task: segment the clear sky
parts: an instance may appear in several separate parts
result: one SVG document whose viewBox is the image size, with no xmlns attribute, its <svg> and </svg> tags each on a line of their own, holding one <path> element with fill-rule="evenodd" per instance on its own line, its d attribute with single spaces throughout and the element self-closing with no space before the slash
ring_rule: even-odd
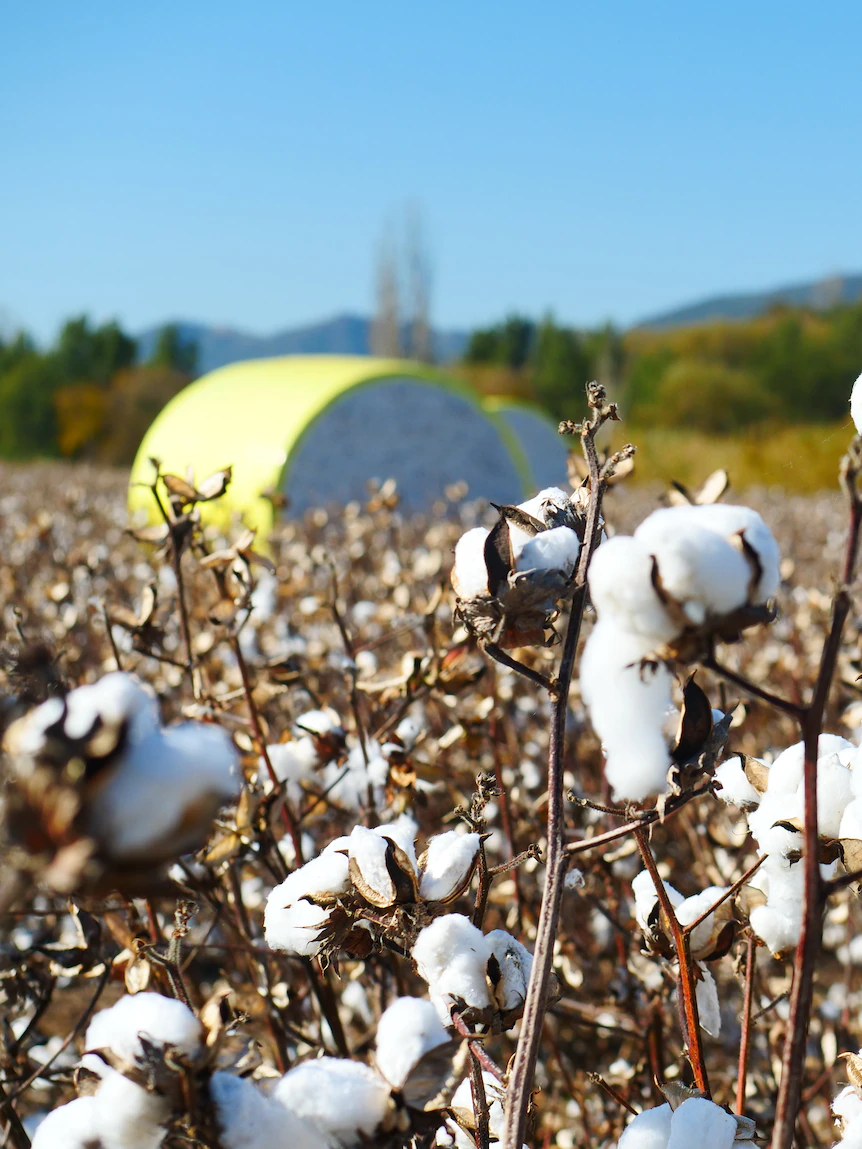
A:
<svg viewBox="0 0 862 1149">
<path fill-rule="evenodd" d="M 387 217 L 420 203 L 434 265 L 433 315 L 439 325 L 466 326 L 494 320 L 513 308 L 585 325 L 611 318 L 621 323 L 716 292 L 765 287 L 845 271 L 862 271 L 862 7 L 857 0 L 564 1 L 406 0 L 149 0 L 143 4 L 103 0 L 5 0 L 0 28 L 0 321 L 49 337 L 63 318 L 85 310 L 98 319 L 116 316 L 132 330 L 180 316 L 266 332 L 348 310 L 367 312 L 372 308 L 375 250 Z"/>
</svg>

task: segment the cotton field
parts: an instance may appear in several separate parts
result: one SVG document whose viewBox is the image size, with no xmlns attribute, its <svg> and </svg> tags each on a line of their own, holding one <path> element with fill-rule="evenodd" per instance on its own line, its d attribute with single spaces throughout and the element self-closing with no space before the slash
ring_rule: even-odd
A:
<svg viewBox="0 0 862 1149">
<path fill-rule="evenodd" d="M 683 1149 L 693 1144 L 862 1145 L 862 655 L 856 573 L 861 450 L 850 429 L 835 456 L 835 489 L 807 499 L 730 487 L 719 473 L 697 491 L 634 486 L 625 476 L 631 451 L 602 455 L 602 425 L 618 416 L 598 386 L 588 386 L 584 422 L 563 428 L 581 462 L 570 487 L 540 490 L 518 505 L 491 507 L 480 491 L 454 488 L 421 519 L 402 513 L 393 483 L 371 484 L 366 501 L 285 518 L 269 540 L 207 524 L 207 506 L 227 489 L 231 471 L 193 478 L 152 473 L 154 519 L 128 518 L 123 473 L 47 465 L 0 468 L 2 796 L 0 844 L 0 1143 L 19 1149 L 303 1149 L 321 1146 Z"/>
</svg>

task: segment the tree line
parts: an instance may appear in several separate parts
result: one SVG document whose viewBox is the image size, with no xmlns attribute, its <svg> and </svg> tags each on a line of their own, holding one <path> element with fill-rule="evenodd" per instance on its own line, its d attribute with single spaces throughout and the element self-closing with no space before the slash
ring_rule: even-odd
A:
<svg viewBox="0 0 862 1149">
<path fill-rule="evenodd" d="M 595 379 L 604 384 L 623 408 L 630 423 L 642 426 L 683 427 L 721 434 L 765 423 L 818 423 L 846 417 L 848 389 L 862 368 L 862 302 L 818 311 L 778 307 L 750 321 L 719 321 L 666 330 L 634 329 L 621 334 L 612 327 L 583 331 L 561 325 L 550 315 L 538 324 L 518 314 L 472 334 L 464 355 L 464 371 L 485 392 L 513 393 L 541 404 L 554 418 L 571 418 L 577 412 L 585 381 Z"/>
<path fill-rule="evenodd" d="M 194 377 L 197 361 L 197 346 L 183 340 L 176 326 L 170 325 L 161 329 L 150 357 L 141 362 L 138 344 L 113 321 L 95 327 L 85 315 L 66 321 L 52 347 L 41 351 L 25 332 L 0 341 L 0 456 L 7 458 L 58 457 L 85 458 L 112 464 L 129 464 L 145 432 L 159 410 Z"/>
</svg>

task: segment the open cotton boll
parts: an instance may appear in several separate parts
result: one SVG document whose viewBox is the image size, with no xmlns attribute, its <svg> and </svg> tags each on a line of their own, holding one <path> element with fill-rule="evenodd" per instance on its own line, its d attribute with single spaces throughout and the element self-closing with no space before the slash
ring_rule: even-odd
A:
<svg viewBox="0 0 862 1149">
<path fill-rule="evenodd" d="M 487 967 L 492 953 L 491 948 L 479 929 L 463 915 L 450 914 L 438 918 L 420 932 L 411 952 L 419 973 L 428 984 L 432 999 L 444 1024 L 449 1024 L 452 1005 L 459 1000 L 472 1009 L 482 1010 L 490 1006 L 490 995 L 487 977 Z"/>
<path fill-rule="evenodd" d="M 692 1149 L 693 1145 L 700 1149 L 731 1149 L 736 1136 L 738 1126 L 735 1118 L 719 1106 L 705 1098 L 692 1097 L 686 1100 L 673 1112 L 667 1149 Z"/>
<path fill-rule="evenodd" d="M 728 887 L 719 887 L 711 886 L 681 902 L 675 909 L 677 918 L 681 925 L 686 926 L 695 921 L 727 892 Z M 691 950 L 696 953 L 708 945 L 715 926 L 715 913 L 711 913 L 691 932 L 689 941 Z"/>
<path fill-rule="evenodd" d="M 769 528 L 759 513 L 745 506 L 718 503 L 703 505 L 691 505 L 668 508 L 652 513 L 649 520 L 659 516 L 671 518 L 680 525 L 690 523 L 712 531 L 731 542 L 735 537 L 744 536 L 745 542 L 756 554 L 760 568 L 760 576 L 751 600 L 752 604 L 762 604 L 775 595 L 780 583 L 780 552 L 776 541 Z"/>
<path fill-rule="evenodd" d="M 619 1140 L 618 1149 L 667 1149 L 673 1113 L 669 1104 L 666 1103 L 660 1106 L 644 1110 L 633 1119 L 624 1130 Z"/>
<path fill-rule="evenodd" d="M 804 743 L 799 742 L 784 750 L 775 760 L 770 767 L 768 793 L 794 793 L 803 779 L 804 767 Z M 818 741 L 818 760 L 826 755 L 839 754 L 848 748 L 853 749 L 853 744 L 842 737 L 829 734 L 821 734 Z"/>
<path fill-rule="evenodd" d="M 419 1060 L 433 1049 L 449 1041 L 449 1035 L 439 1019 L 433 1004 L 428 1000 L 409 997 L 403 997 L 396 1000 L 382 1015 L 377 1027 L 376 1056 L 378 1070 L 394 1089 L 400 1090 Z"/>
<path fill-rule="evenodd" d="M 83 1096 L 57 1108 L 47 1115 L 40 1123 L 32 1140 L 31 1149 L 91 1149 L 96 1142 L 95 1113 L 96 1105 L 94 1096 Z"/>
<path fill-rule="evenodd" d="M 799 897 L 792 900 L 781 898 L 771 899 L 764 905 L 754 907 L 750 913 L 750 922 L 752 930 L 767 946 L 774 956 L 796 948 L 799 941 L 802 921 L 802 894 L 800 889 Z"/>
<path fill-rule="evenodd" d="M 97 1013 L 89 1024 L 85 1039 L 86 1050 L 91 1051 L 108 1048 L 129 1064 L 144 1056 L 139 1035 L 144 1034 L 150 1044 L 172 1048 L 192 1060 L 200 1053 L 203 1034 L 201 1023 L 184 1003 L 155 993 L 147 992 L 123 997 L 114 1005 Z"/>
<path fill-rule="evenodd" d="M 395 904 L 398 894 L 395 882 L 387 864 L 387 856 L 392 848 L 386 838 L 381 834 L 362 826 L 356 826 L 350 835 L 349 852 L 349 867 L 352 881 L 366 899 L 376 906 L 385 907 Z"/>
<path fill-rule="evenodd" d="M 835 1149 L 862 1149 L 862 1099 L 853 1085 L 847 1085 L 834 1099 L 831 1106 L 833 1115 L 841 1131 L 841 1139 Z"/>
<path fill-rule="evenodd" d="M 315 956 L 320 952 L 327 938 L 332 911 L 301 898 L 291 905 L 283 905 L 275 896 L 277 888 L 268 896 L 264 919 L 265 940 L 271 949 L 305 957 Z"/>
<path fill-rule="evenodd" d="M 345 763 L 329 761 L 322 772 L 321 789 L 335 797 L 340 804 L 351 809 L 359 809 L 367 804 L 370 788 L 377 804 L 383 807 L 385 798 L 384 789 L 389 773 L 389 764 L 375 741 L 363 748 L 358 745 L 351 748 Z"/>
<path fill-rule="evenodd" d="M 580 670 L 581 694 L 606 755 L 605 774 L 617 800 L 643 801 L 647 797 L 664 793 L 667 788 L 667 774 L 671 761 L 664 723 L 671 706 L 671 675 L 664 663 L 654 662 L 641 665 L 649 652 L 649 640 L 620 629 L 613 620 L 599 618 L 584 647 Z"/>
<path fill-rule="evenodd" d="M 842 840 L 862 840 L 862 799 L 854 798 L 846 807 L 843 812 L 837 837 Z"/>
<path fill-rule="evenodd" d="M 647 548 L 633 537 L 617 536 L 602 545 L 595 553 L 590 565 L 588 580 L 591 600 L 601 620 L 614 619 L 620 629 L 649 638 L 646 650 L 651 650 L 676 637 L 680 625 L 672 618 L 653 585 L 653 559 Z"/>
<path fill-rule="evenodd" d="M 716 983 L 712 974 L 704 963 L 697 962 L 700 977 L 696 984 L 695 994 L 700 1027 L 713 1037 L 719 1036 L 721 1028 L 721 1014 Z"/>
<path fill-rule="evenodd" d="M 481 843 L 481 835 L 474 833 L 462 834 L 455 831 L 448 831 L 431 838 L 421 861 L 420 896 L 427 901 L 446 902 L 458 896 L 463 890 L 473 871 Z"/>
<path fill-rule="evenodd" d="M 650 933 L 650 919 L 658 902 L 658 897 L 652 877 L 648 870 L 644 869 L 637 874 L 632 881 L 632 890 L 635 901 L 635 917 L 639 926 L 644 933 Z M 662 882 L 672 907 L 676 910 L 684 901 L 683 895 L 667 882 Z"/>
<path fill-rule="evenodd" d="M 761 800 L 761 794 L 750 782 L 745 774 L 742 757 L 734 756 L 721 763 L 715 770 L 714 780 L 721 788 L 716 790 L 716 796 L 727 804 L 744 809 L 757 807 Z"/>
<path fill-rule="evenodd" d="M 143 741 L 159 728 L 158 704 L 152 694 L 141 682 L 124 672 L 116 671 L 105 675 L 98 682 L 75 688 L 66 697 L 66 717 L 63 730 L 69 739 L 85 738 L 98 721 L 112 726 L 127 722 L 127 738 L 132 744 Z"/>
<path fill-rule="evenodd" d="M 167 1099 L 133 1082 L 114 1070 L 107 1070 L 95 1094 L 94 1125 L 99 1144 L 105 1149 L 159 1149 L 166 1134 L 166 1125 L 171 1115 L 171 1105 Z"/>
<path fill-rule="evenodd" d="M 757 842 L 761 853 L 780 855 L 786 857 L 802 848 L 802 833 L 781 823 L 801 822 L 804 817 L 804 804 L 798 793 L 774 792 L 770 786 L 756 809 L 749 812 L 748 819 L 750 831 Z"/>
<path fill-rule="evenodd" d="M 276 1085 L 272 1097 L 292 1114 L 313 1126 L 325 1140 L 325 1144 L 335 1149 L 353 1146 L 372 1136 L 385 1118 L 390 1106 L 390 1088 L 382 1078 L 367 1066 L 357 1061 L 325 1057 L 305 1062 L 290 1070 Z"/>
<path fill-rule="evenodd" d="M 852 799 L 852 772 L 840 762 L 838 754 L 834 753 L 821 756 L 817 765 L 818 835 L 829 838 L 837 838 L 844 809 Z M 804 781 L 800 781 L 797 791 L 797 797 L 804 810 Z"/>
<path fill-rule="evenodd" d="M 648 549 L 655 559 L 662 589 L 680 605 L 691 623 L 700 626 L 710 617 L 729 614 L 743 606 L 747 602 L 751 573 L 749 562 L 740 551 L 720 535 L 697 523 L 693 516 L 674 514 L 689 509 L 672 507 L 653 512 L 635 531 L 634 538 Z"/>
<path fill-rule="evenodd" d="M 339 737 L 345 735 L 338 713 L 328 707 L 304 712 L 294 720 L 294 730 L 324 736 L 334 735 Z"/>
<path fill-rule="evenodd" d="M 568 526 L 559 526 L 540 533 L 526 542 L 517 554 L 516 567 L 517 571 L 544 570 L 559 570 L 569 577 L 575 569 L 580 551 L 580 541 L 575 531 Z"/>
<path fill-rule="evenodd" d="M 505 1118 L 503 1103 L 503 1094 L 499 1081 L 483 1069 L 482 1075 L 488 1107 L 489 1129 L 493 1143 L 501 1141 L 504 1132 Z M 468 1076 L 457 1088 L 452 1098 L 451 1108 L 465 1110 L 475 1117 L 471 1084 Z M 451 1121 L 447 1126 L 454 1137 L 454 1143 L 457 1149 L 475 1149 L 475 1140 Z"/>
<path fill-rule="evenodd" d="M 350 888 L 347 855 L 330 845 L 319 855 L 288 875 L 281 884 L 273 888 L 268 897 L 268 903 L 280 904 L 282 908 L 293 904 L 302 898 L 334 899 L 347 893 Z"/>
<path fill-rule="evenodd" d="M 486 528 L 476 527 L 468 531 L 459 538 L 455 548 L 455 557 L 451 580 L 457 596 L 462 599 L 472 599 L 489 593 L 488 576 L 484 552 L 485 545 L 490 533 Z"/>
<path fill-rule="evenodd" d="M 499 981 L 494 985 L 494 996 L 498 1010 L 504 1014 L 520 1009 L 525 1002 L 533 958 L 529 950 L 510 934 L 498 928 L 485 935 L 485 939 L 497 963 L 500 973 Z M 490 974 L 492 982 L 495 978 Z"/>
<path fill-rule="evenodd" d="M 268 1097 L 249 1080 L 224 1072 L 215 1072 L 209 1083 L 210 1094 L 214 1104 L 220 1132 L 220 1142 L 224 1149 L 283 1149 L 287 1144 L 293 1149 L 320 1149 L 320 1135 L 316 1128 L 295 1115 L 276 1101 Z"/>
<path fill-rule="evenodd" d="M 301 800 L 303 793 L 302 783 L 313 779 L 320 761 L 317 749 L 312 738 L 306 736 L 293 741 L 267 745 L 267 754 L 278 781 L 286 783 L 285 791 L 289 800 L 294 803 Z"/>
<path fill-rule="evenodd" d="M 179 853 L 196 846 L 200 833 L 200 818 L 188 832 L 183 830 L 188 812 L 204 805 L 207 824 L 221 805 L 236 796 L 241 786 L 237 753 L 231 739 L 221 727 L 202 723 L 186 723 L 179 726 L 155 732 L 129 748 L 118 768 L 94 794 L 88 808 L 88 826 L 112 856 L 122 860 L 145 858 L 152 847 L 176 834 L 174 852 Z"/>
</svg>

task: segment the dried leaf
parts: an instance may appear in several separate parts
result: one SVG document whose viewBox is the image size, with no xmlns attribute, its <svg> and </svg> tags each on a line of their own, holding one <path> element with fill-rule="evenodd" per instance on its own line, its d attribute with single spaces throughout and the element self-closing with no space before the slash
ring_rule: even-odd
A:
<svg viewBox="0 0 862 1149">
<path fill-rule="evenodd" d="M 705 693 L 695 681 L 694 672 L 687 680 L 683 689 L 683 702 L 677 735 L 671 754 L 673 761 L 680 765 L 687 763 L 699 754 L 708 740 L 713 728 L 712 708 L 709 700 Z"/>
<path fill-rule="evenodd" d="M 184 479 L 179 476 L 171 474 L 163 474 L 162 480 L 170 495 L 174 496 L 182 500 L 184 504 L 190 504 L 198 501 L 198 493 L 192 485 Z"/>
<path fill-rule="evenodd" d="M 769 767 L 756 759 L 747 755 L 741 755 L 744 773 L 750 784 L 761 794 L 765 793 L 768 786 L 769 778 Z"/>
</svg>

